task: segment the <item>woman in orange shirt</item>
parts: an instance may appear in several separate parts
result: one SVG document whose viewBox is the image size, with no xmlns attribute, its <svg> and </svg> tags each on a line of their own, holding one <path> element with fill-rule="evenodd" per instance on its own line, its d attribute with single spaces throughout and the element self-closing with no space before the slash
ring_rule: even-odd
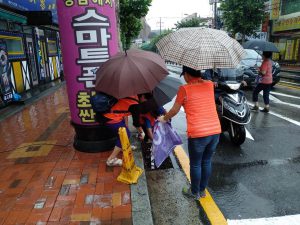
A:
<svg viewBox="0 0 300 225">
<path fill-rule="evenodd" d="M 184 65 L 182 74 L 187 84 L 180 87 L 178 91 L 176 100 L 170 111 L 164 116 L 159 117 L 159 121 L 166 122 L 178 113 L 182 105 L 185 109 L 187 124 L 188 147 L 190 163 L 191 188 L 183 188 L 182 192 L 185 196 L 193 198 L 197 200 L 201 197 L 205 197 L 205 188 L 207 187 L 209 178 L 211 174 L 211 159 L 219 141 L 219 135 L 221 132 L 221 128 L 216 109 L 214 94 L 214 83 L 212 82 L 201 79 L 201 72 L 185 66 Z"/>
</svg>

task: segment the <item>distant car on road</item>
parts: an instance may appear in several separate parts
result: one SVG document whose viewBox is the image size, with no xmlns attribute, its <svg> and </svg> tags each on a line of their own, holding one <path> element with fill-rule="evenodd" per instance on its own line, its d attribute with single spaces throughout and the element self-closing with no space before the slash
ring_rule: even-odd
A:
<svg viewBox="0 0 300 225">
<path fill-rule="evenodd" d="M 248 86 L 253 87 L 255 84 L 255 80 L 258 75 L 258 71 L 257 67 L 260 67 L 262 63 L 262 57 L 255 50 L 249 49 L 245 49 L 246 53 L 246 55 L 242 60 L 240 63 L 239 67 L 243 69 L 244 69 L 244 79 L 247 83 Z M 280 78 L 279 74 L 281 70 L 280 65 L 276 62 L 272 61 L 272 69 L 273 81 L 272 86 L 276 85 L 280 80 Z"/>
</svg>

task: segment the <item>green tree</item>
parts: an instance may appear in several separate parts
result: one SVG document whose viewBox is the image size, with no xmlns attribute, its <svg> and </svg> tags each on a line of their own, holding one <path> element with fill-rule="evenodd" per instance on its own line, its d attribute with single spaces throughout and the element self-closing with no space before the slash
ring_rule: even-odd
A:
<svg viewBox="0 0 300 225">
<path fill-rule="evenodd" d="M 206 20 L 208 19 L 197 17 L 184 21 L 178 21 L 175 25 L 176 29 L 187 27 L 196 27 L 207 26 L 204 24 L 208 21 Z"/>
<path fill-rule="evenodd" d="M 233 34 L 240 33 L 242 34 L 242 42 L 246 41 L 245 40 L 245 35 L 250 35 L 255 34 L 259 27 L 265 17 L 265 11 L 264 0 L 221 0 L 220 10 L 223 12 L 222 17 L 225 26 L 227 30 Z"/>
<path fill-rule="evenodd" d="M 161 34 L 157 36 L 156 36 L 152 39 L 151 39 L 150 43 L 142 45 L 141 48 L 142 49 L 148 51 L 157 52 L 157 50 L 156 43 L 162 38 L 168 34 L 172 32 L 172 30 L 167 30 L 165 31 Z"/>
<path fill-rule="evenodd" d="M 123 49 L 129 49 L 131 44 L 132 40 L 137 37 L 139 33 L 142 28 L 141 18 L 146 16 L 150 5 L 152 0 L 121 0 L 119 1 L 120 7 L 119 16 L 120 20 L 121 40 L 123 45 Z"/>
</svg>

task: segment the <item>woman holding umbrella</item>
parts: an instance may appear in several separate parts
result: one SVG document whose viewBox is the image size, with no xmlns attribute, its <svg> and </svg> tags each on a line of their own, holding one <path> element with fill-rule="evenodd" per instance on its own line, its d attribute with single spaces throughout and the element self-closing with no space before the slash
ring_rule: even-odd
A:
<svg viewBox="0 0 300 225">
<path fill-rule="evenodd" d="M 258 83 L 253 92 L 253 94 L 252 98 L 254 103 L 254 108 L 253 106 L 252 110 L 257 111 L 259 110 L 258 100 L 258 96 L 259 92 L 263 91 L 263 97 L 265 106 L 263 110 L 260 111 L 268 113 L 269 111 L 269 94 L 271 89 L 272 81 L 273 83 L 272 72 L 272 62 L 271 60 L 272 52 L 263 52 L 263 61 L 261 67 L 259 68 Z"/>
<path fill-rule="evenodd" d="M 208 184 L 208 181 L 211 174 L 211 159 L 219 141 L 219 135 L 221 132 L 221 128 L 215 105 L 214 92 L 214 83 L 210 81 L 201 80 L 201 72 L 185 66 L 184 65 L 182 74 L 187 84 L 180 87 L 178 91 L 176 100 L 170 111 L 164 116 L 159 117 L 159 122 L 165 122 L 169 120 L 179 112 L 182 105 L 185 109 L 187 122 L 188 149 L 189 153 L 190 163 L 191 188 L 183 188 L 182 192 L 186 196 L 197 200 L 201 197 L 206 197 L 205 189 Z"/>
<path fill-rule="evenodd" d="M 183 72 L 184 78 L 187 84 L 180 87 L 178 91 L 176 100 L 172 108 L 166 115 L 159 118 L 160 121 L 165 122 L 177 114 L 182 106 L 185 108 L 187 123 L 188 146 L 190 162 L 191 188 L 183 188 L 184 195 L 198 200 L 201 197 L 205 197 L 205 191 L 211 172 L 211 159 L 219 140 L 219 135 L 221 132 L 220 122 L 217 114 L 214 95 L 214 82 L 202 80 L 200 69 L 227 68 L 235 68 L 242 59 L 245 52 L 241 45 L 235 40 L 229 37 L 226 32 L 214 29 L 206 28 L 196 27 L 194 28 L 183 28 L 169 34 L 160 40 L 156 45 L 160 53 L 164 59 L 183 65 Z"/>
</svg>

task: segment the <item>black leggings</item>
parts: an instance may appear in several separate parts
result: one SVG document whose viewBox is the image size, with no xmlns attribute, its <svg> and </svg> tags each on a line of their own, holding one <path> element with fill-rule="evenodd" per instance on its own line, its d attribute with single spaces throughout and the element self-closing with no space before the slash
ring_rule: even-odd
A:
<svg viewBox="0 0 300 225">
<path fill-rule="evenodd" d="M 263 97 L 265 105 L 268 105 L 269 103 L 269 95 L 271 88 L 271 84 L 267 84 L 259 83 L 255 88 L 253 92 L 252 99 L 254 102 L 258 102 L 258 95 L 263 89 Z"/>
</svg>

